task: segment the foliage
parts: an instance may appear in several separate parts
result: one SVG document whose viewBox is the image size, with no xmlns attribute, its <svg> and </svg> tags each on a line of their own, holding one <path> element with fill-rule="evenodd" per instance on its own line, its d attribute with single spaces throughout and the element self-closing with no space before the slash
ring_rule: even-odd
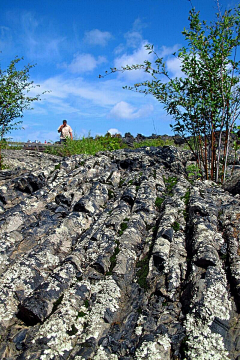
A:
<svg viewBox="0 0 240 360">
<path fill-rule="evenodd" d="M 190 190 L 187 190 L 184 196 L 180 198 L 183 199 L 186 206 L 188 206 L 190 198 Z"/>
<path fill-rule="evenodd" d="M 120 237 L 127 228 L 128 226 L 128 222 L 129 220 L 127 217 L 120 225 L 120 231 L 119 229 L 118 234 Z"/>
<path fill-rule="evenodd" d="M 111 137 L 110 133 L 103 136 L 96 136 L 95 139 L 89 136 L 81 139 L 75 140 L 67 139 L 66 143 L 61 145 L 52 146 L 46 147 L 46 152 L 49 153 L 62 156 L 69 156 L 77 154 L 85 154 L 94 155 L 100 151 L 110 151 L 119 149 L 123 148 L 123 146 L 120 138 L 115 137 Z"/>
<path fill-rule="evenodd" d="M 174 187 L 177 183 L 178 181 L 177 177 L 173 176 L 171 176 L 167 178 L 163 177 L 164 183 L 165 183 L 166 191 L 169 196 L 173 196 L 173 192 L 172 191 Z"/>
<path fill-rule="evenodd" d="M 160 210 L 162 204 L 164 200 L 163 198 L 157 197 L 155 201 L 155 206 Z"/>
<path fill-rule="evenodd" d="M 23 143 L 19 142 L 10 142 L 5 139 L 1 139 L 3 140 L 0 140 L 0 145 L 1 149 L 19 150 L 22 150 L 24 147 Z"/>
<path fill-rule="evenodd" d="M 30 74 L 29 76 L 30 69 L 34 67 L 34 65 L 27 64 L 21 71 L 17 69 L 18 64 L 23 58 L 16 57 L 14 60 L 12 60 L 6 70 L 0 70 L 0 138 L 3 139 L 3 135 L 15 129 L 17 129 L 22 121 L 16 119 L 22 118 L 24 110 L 30 110 L 32 102 L 40 100 L 40 94 L 35 95 L 31 96 L 30 91 L 38 85 L 34 85 L 33 81 L 29 81 Z M 1 152 L 1 146 L 0 149 L 0 169 L 2 165 Z"/>
<path fill-rule="evenodd" d="M 118 240 L 116 241 L 115 242 L 117 246 L 116 246 L 113 254 L 110 258 L 110 267 L 108 272 L 106 272 L 106 275 L 112 275 L 113 270 L 116 265 L 117 261 L 117 256 L 120 251 L 119 244 L 120 244 Z"/>
<path fill-rule="evenodd" d="M 221 181 L 225 180 L 226 169 L 229 147 L 229 136 L 239 116 L 240 110 L 239 61 L 236 61 L 236 51 L 240 44 L 240 5 L 233 10 L 226 10 L 223 15 L 219 11 L 216 15 L 216 20 L 209 25 L 204 21 L 200 21 L 199 13 L 192 9 L 189 14 L 189 29 L 182 32 L 188 45 L 181 48 L 174 56 L 179 60 L 181 65 L 182 77 L 171 78 L 163 59 L 158 56 L 152 45 L 146 45 L 147 50 L 156 56 L 154 64 L 146 60 L 143 64 L 129 65 L 120 69 L 112 68 L 110 73 L 118 71 L 129 71 L 141 69 L 153 76 L 153 81 L 145 81 L 125 88 L 154 96 L 159 102 L 163 104 L 165 109 L 175 120 L 171 130 L 184 137 L 195 157 L 204 178 L 219 181 L 220 161 L 220 152 L 224 136 L 224 163 L 222 167 L 223 177 Z"/>
<path fill-rule="evenodd" d="M 84 306 L 87 308 L 89 308 L 90 304 L 89 305 L 89 301 L 87 298 L 84 302 Z"/>
<path fill-rule="evenodd" d="M 69 156 L 79 154 L 85 154 L 94 155 L 100 151 L 111 151 L 125 148 L 129 147 L 124 143 L 120 137 L 111 136 L 108 132 L 106 135 L 102 136 L 91 137 L 90 134 L 86 137 L 82 137 L 82 139 L 76 139 L 72 140 L 68 139 L 65 144 L 46 147 L 46 152 L 56 155 L 65 156 Z M 151 146 L 155 147 L 160 146 L 165 146 L 174 145 L 174 141 L 172 140 L 152 139 L 146 139 L 146 140 L 133 144 L 134 148 L 138 148 L 142 147 Z"/>
<path fill-rule="evenodd" d="M 172 225 L 173 230 L 177 232 L 177 230 L 178 232 L 180 228 L 180 224 L 179 223 L 175 221 Z"/>
<path fill-rule="evenodd" d="M 191 180 L 201 177 L 201 172 L 199 168 L 198 164 L 190 164 L 192 165 L 188 165 L 186 168 L 188 179 Z"/>
<path fill-rule="evenodd" d="M 79 311 L 77 317 L 78 318 L 83 317 L 87 315 L 88 314 L 82 311 Z"/>
<path fill-rule="evenodd" d="M 149 270 L 149 259 L 147 256 L 145 259 L 138 261 L 136 265 L 137 269 L 138 269 L 136 274 L 137 276 L 137 281 L 140 287 L 147 291 L 148 288 L 147 277 Z"/>
<path fill-rule="evenodd" d="M 149 147 L 153 146 L 154 147 L 175 145 L 173 140 L 165 140 L 167 141 L 160 139 L 147 139 L 137 143 L 137 142 L 133 144 L 134 148 L 138 148 L 146 146 Z"/>
</svg>

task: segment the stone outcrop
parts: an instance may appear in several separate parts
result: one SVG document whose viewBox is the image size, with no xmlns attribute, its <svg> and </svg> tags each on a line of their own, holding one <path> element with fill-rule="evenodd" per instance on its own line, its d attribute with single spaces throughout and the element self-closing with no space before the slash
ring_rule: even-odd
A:
<svg viewBox="0 0 240 360">
<path fill-rule="evenodd" d="M 4 151 L 4 161 L 10 168 L 0 172 L 0 276 L 0 358 L 10 360 L 81 360 L 85 359 L 104 360 L 157 359 L 167 360 L 194 359 L 215 360 L 240 359 L 240 246 L 240 201 L 238 179 L 223 188 L 210 181 L 189 181 L 186 172 L 186 165 L 192 161 L 191 153 L 171 147 L 147 148 L 99 153 L 95 156 L 78 155 L 66 158 L 30 151 Z"/>
</svg>

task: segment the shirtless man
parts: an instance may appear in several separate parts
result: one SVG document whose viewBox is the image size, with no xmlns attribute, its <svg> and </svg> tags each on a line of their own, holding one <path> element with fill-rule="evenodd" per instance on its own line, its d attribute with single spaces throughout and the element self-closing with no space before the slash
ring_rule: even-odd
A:
<svg viewBox="0 0 240 360">
<path fill-rule="evenodd" d="M 71 127 L 68 125 L 67 124 L 67 120 L 63 120 L 63 125 L 61 125 L 58 129 L 59 134 L 60 132 L 60 143 L 65 143 L 67 138 L 71 138 L 71 140 L 73 140 L 72 131 Z"/>
</svg>

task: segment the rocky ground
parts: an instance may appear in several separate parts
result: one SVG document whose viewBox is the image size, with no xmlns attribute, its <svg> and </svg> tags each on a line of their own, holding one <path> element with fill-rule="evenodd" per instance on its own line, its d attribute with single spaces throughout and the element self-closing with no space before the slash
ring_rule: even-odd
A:
<svg viewBox="0 0 240 360">
<path fill-rule="evenodd" d="M 73 360 L 92 359 L 96 360 L 185 359 L 207 360 L 240 359 L 240 246 L 240 197 L 239 170 L 235 171 L 235 182 L 226 184 L 224 188 L 210 181 L 188 182 L 185 167 L 192 161 L 189 152 L 170 147 L 162 147 L 99 153 L 95 156 L 78 155 L 63 159 L 59 157 L 31 151 L 5 151 L 5 162 L 11 169 L 0 172 L 0 275 L 0 358 L 11 360 Z"/>
</svg>

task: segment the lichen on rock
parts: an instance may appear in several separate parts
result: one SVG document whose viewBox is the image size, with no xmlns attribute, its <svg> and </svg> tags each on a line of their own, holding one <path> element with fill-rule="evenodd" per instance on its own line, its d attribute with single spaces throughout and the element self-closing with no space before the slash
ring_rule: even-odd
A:
<svg viewBox="0 0 240 360">
<path fill-rule="evenodd" d="M 0 358 L 8 360 L 99 360 L 132 360 L 149 359 L 153 360 L 234 359 L 240 358 L 240 324 L 239 320 L 240 280 L 240 199 L 238 193 L 233 193 L 230 186 L 224 188 L 209 181 L 187 181 L 186 168 L 188 161 L 193 161 L 190 152 L 171 146 L 155 148 L 128 149 L 99 153 L 94 156 L 80 155 L 62 158 L 32 151 L 16 151 L 4 150 L 4 159 L 11 168 L 0 173 L 0 277 Z"/>
</svg>

